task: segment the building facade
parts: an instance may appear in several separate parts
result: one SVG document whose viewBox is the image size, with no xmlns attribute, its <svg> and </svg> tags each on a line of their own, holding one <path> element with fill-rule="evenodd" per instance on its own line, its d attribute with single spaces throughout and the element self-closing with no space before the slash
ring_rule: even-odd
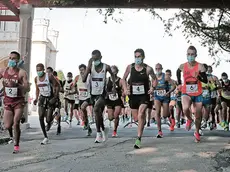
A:
<svg viewBox="0 0 230 172">
<path fill-rule="evenodd" d="M 49 27 L 50 21 L 47 19 L 42 18 L 44 19 L 34 19 L 33 24 L 32 44 L 31 57 L 30 81 L 32 84 L 30 95 L 32 97 L 36 96 L 35 95 L 35 91 L 34 78 L 37 76 L 36 71 L 36 64 L 41 63 L 42 63 L 47 67 L 49 66 L 55 69 L 56 65 L 57 46 L 57 42 L 59 34 L 59 32 L 54 30 L 50 30 Z M 19 31 L 19 22 L 8 22 L 0 21 L 0 68 L 6 67 L 8 62 L 8 56 L 11 51 L 17 51 L 18 49 Z M 5 10 L 0 10 L 0 15 L 12 15 L 11 11 Z"/>
</svg>

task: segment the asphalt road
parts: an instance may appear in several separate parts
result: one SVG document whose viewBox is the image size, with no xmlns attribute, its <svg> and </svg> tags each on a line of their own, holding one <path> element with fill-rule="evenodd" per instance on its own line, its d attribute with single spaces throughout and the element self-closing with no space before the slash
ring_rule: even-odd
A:
<svg viewBox="0 0 230 172">
<path fill-rule="evenodd" d="M 86 131 L 83 131 L 81 127 L 73 123 L 73 128 L 69 129 L 67 124 L 63 124 L 61 136 L 55 136 L 56 129 L 55 125 L 49 133 L 51 143 L 47 145 L 39 145 L 43 138 L 39 126 L 37 116 L 30 116 L 29 121 L 31 128 L 23 132 L 21 142 L 21 152 L 17 155 L 12 154 L 13 149 L 13 145 L 0 145 L 0 172 L 4 172 L 8 171 L 13 172 L 98 172 L 162 172 L 166 171 L 175 172 L 205 172 L 230 171 L 229 148 L 228 142 L 230 136 L 229 132 L 219 131 L 205 131 L 201 143 L 194 143 L 193 131 L 188 132 L 183 129 L 177 129 L 173 132 L 169 131 L 167 126 L 164 126 L 164 138 L 160 139 L 155 138 L 157 132 L 155 124 L 145 129 L 142 141 L 142 148 L 138 150 L 134 150 L 133 146 L 137 128 L 134 126 L 131 128 L 122 128 L 123 124 L 119 127 L 118 138 L 110 138 L 107 142 L 99 144 L 94 143 L 96 133 L 95 128 L 92 137 L 86 137 Z M 110 137 L 113 131 L 110 130 Z"/>
</svg>

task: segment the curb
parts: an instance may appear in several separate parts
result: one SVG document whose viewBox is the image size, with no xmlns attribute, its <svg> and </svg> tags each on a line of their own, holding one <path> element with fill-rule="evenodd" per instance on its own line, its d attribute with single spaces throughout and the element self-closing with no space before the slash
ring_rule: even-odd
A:
<svg viewBox="0 0 230 172">
<path fill-rule="evenodd" d="M 0 144 L 2 144 L 6 143 L 11 139 L 8 137 L 2 137 L 4 138 L 0 138 Z"/>
</svg>

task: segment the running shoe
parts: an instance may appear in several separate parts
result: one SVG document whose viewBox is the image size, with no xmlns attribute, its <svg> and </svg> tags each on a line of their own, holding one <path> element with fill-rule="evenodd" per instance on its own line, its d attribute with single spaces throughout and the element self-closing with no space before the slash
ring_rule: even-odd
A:
<svg viewBox="0 0 230 172">
<path fill-rule="evenodd" d="M 194 131 L 195 142 L 200 142 L 200 137 L 199 133 L 195 132 Z"/>
<path fill-rule="evenodd" d="M 97 132 L 96 139 L 95 138 L 95 143 L 101 143 L 102 141 L 102 133 L 101 132 Z"/>
<path fill-rule="evenodd" d="M 186 125 L 186 130 L 190 131 L 188 130 L 190 130 L 192 126 L 192 122 L 194 121 L 190 120 L 187 120 Z"/>
<path fill-rule="evenodd" d="M 13 154 L 15 154 L 19 153 L 19 148 L 20 150 L 19 146 L 14 146 L 14 149 Z"/>
<path fill-rule="evenodd" d="M 14 142 L 12 137 L 10 137 L 10 141 L 9 139 L 8 144 L 12 144 Z"/>
<path fill-rule="evenodd" d="M 90 127 L 89 125 L 88 130 L 87 136 L 91 136 L 92 132 L 92 129 Z"/>
<path fill-rule="evenodd" d="M 105 128 L 103 132 L 102 130 L 102 134 L 103 142 L 104 142 L 108 140 L 108 136 L 109 128 Z"/>
<path fill-rule="evenodd" d="M 158 138 L 163 138 L 163 132 L 161 131 L 160 130 L 156 136 Z"/>
<path fill-rule="evenodd" d="M 116 131 L 113 131 L 112 137 L 117 137 L 118 136 Z"/>
<path fill-rule="evenodd" d="M 41 141 L 41 145 L 45 145 L 49 143 L 49 142 L 48 138 L 44 138 L 42 142 Z"/>
<path fill-rule="evenodd" d="M 140 139 L 137 138 L 135 142 L 134 147 L 136 149 L 140 149 L 141 145 L 141 143 Z"/>
</svg>

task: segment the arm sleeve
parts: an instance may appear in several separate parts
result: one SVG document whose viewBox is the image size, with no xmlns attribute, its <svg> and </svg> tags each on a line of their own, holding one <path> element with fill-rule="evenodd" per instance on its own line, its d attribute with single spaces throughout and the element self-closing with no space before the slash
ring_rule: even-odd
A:
<svg viewBox="0 0 230 172">
<path fill-rule="evenodd" d="M 181 85 L 182 84 L 181 77 L 181 70 L 178 68 L 176 73 L 178 85 Z"/>
<path fill-rule="evenodd" d="M 207 84 L 208 83 L 207 74 L 204 72 L 200 72 L 199 77 L 198 75 L 198 80 L 200 80 L 202 82 Z"/>
</svg>

